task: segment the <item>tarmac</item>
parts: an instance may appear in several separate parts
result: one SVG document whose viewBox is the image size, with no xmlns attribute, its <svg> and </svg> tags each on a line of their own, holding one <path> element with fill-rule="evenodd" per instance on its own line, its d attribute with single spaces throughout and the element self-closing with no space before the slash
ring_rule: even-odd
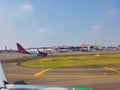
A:
<svg viewBox="0 0 120 90">
<path fill-rule="evenodd" d="M 0 59 L 2 62 L 3 67 L 8 80 L 10 84 L 29 84 L 46 85 L 52 85 L 69 86 L 75 86 L 88 87 L 92 89 L 93 90 L 120 90 L 120 85 L 119 87 L 120 81 L 120 67 L 119 65 L 111 66 L 106 66 L 99 68 L 83 68 L 79 67 L 73 68 L 74 67 L 68 68 L 46 68 L 48 69 L 40 68 L 27 68 L 18 66 L 18 62 L 21 60 L 23 61 L 27 59 L 28 60 L 34 58 L 40 58 L 33 55 L 29 55 L 14 53 L 11 53 L 7 54 L 0 54 Z M 73 55 L 90 54 L 96 54 L 100 53 L 105 54 L 101 52 L 78 52 L 72 53 L 74 52 L 70 52 L 68 53 L 56 53 L 52 54 L 52 56 L 61 55 Z M 109 52 L 112 53 L 120 53 L 118 52 Z M 107 53 L 106 51 L 105 53 Z"/>
</svg>

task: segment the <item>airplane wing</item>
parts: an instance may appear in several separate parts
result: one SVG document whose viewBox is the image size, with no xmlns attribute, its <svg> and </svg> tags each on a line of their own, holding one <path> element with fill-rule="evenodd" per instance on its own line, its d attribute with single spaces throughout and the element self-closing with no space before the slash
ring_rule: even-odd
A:
<svg viewBox="0 0 120 90">
<path fill-rule="evenodd" d="M 7 89 L 12 90 L 10 89 L 17 90 L 73 90 L 73 88 L 61 86 L 51 86 L 47 85 L 49 86 L 45 85 L 7 85 L 7 87 L 6 85 Z"/>
<path fill-rule="evenodd" d="M 2 67 L 1 62 L 0 63 L 0 78 L 4 83 L 8 83 L 7 79 L 5 75 Z"/>
<path fill-rule="evenodd" d="M 5 84 L 9 83 L 8 82 L 5 75 L 2 67 L 1 62 L 0 63 L 0 88 L 5 88 L 7 86 Z"/>
</svg>

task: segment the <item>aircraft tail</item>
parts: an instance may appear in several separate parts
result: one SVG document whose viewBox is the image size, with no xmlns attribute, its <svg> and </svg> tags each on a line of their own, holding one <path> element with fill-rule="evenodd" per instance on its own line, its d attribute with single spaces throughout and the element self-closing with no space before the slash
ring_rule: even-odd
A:
<svg viewBox="0 0 120 90">
<path fill-rule="evenodd" d="M 16 51 L 20 53 L 31 54 L 23 48 L 18 42 L 17 45 L 18 51 Z"/>
</svg>

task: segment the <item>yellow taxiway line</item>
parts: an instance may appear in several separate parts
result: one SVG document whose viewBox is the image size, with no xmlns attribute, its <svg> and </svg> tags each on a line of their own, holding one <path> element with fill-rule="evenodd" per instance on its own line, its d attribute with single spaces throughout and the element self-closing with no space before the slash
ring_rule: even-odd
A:
<svg viewBox="0 0 120 90">
<path fill-rule="evenodd" d="M 47 68 L 49 69 L 46 69 L 35 74 L 12 74 L 6 73 L 7 75 L 20 76 L 39 76 L 43 74 L 49 70 L 51 70 L 51 68 Z"/>
<path fill-rule="evenodd" d="M 18 76 L 32 76 L 34 75 L 24 74 L 12 74 L 6 73 L 6 75 Z"/>
<path fill-rule="evenodd" d="M 46 72 L 52 69 L 51 68 L 47 68 L 48 69 L 43 70 L 35 74 L 8 74 L 8 73 L 6 73 L 7 75 L 16 75 L 16 76 L 36 76 L 37 77 L 37 76 L 43 75 Z M 120 74 L 120 71 L 116 69 L 113 68 L 103 67 L 104 69 L 109 70 L 117 73 Z M 68 74 L 66 75 L 66 74 L 59 74 L 57 75 L 56 74 L 54 75 L 54 74 L 49 74 L 44 76 L 71 76 L 71 75 Z M 99 75 L 85 75 L 85 77 L 99 76 Z M 83 75 L 72 75 L 72 76 L 83 76 Z M 103 74 L 103 76 L 106 76 L 106 74 Z M 100 76 L 101 76 L 101 75 Z M 113 76 L 114 76 L 114 75 Z"/>
<path fill-rule="evenodd" d="M 104 69 L 112 71 L 117 73 L 120 74 L 120 71 L 116 69 L 112 68 L 104 67 Z"/>
<path fill-rule="evenodd" d="M 35 76 L 39 76 L 43 74 L 49 70 L 51 70 L 51 68 L 47 68 L 49 69 L 46 69 L 35 74 L 33 75 Z"/>
<path fill-rule="evenodd" d="M 40 76 L 50 77 L 85 77 L 83 78 L 88 77 L 109 77 L 120 76 L 120 75 L 109 75 L 105 74 L 97 75 L 94 74 L 90 75 L 91 74 L 87 75 L 79 75 L 75 74 L 77 75 L 67 74 L 44 74 L 43 76 L 43 74 Z M 30 75 L 28 74 L 10 74 L 6 73 L 6 75 L 16 76 L 20 77 L 18 76 L 24 76 L 29 77 L 27 76 L 33 77 L 35 75 L 31 74 Z M 37 75 L 39 76 L 41 75 Z M 37 77 L 37 76 L 36 75 L 36 77 Z"/>
</svg>

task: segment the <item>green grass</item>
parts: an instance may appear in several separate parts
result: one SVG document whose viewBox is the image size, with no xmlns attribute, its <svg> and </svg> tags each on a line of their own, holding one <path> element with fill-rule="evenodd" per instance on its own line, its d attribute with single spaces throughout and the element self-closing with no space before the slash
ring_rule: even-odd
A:
<svg viewBox="0 0 120 90">
<path fill-rule="evenodd" d="M 52 57 L 47 57 L 31 60 L 20 63 L 21 66 L 28 67 L 32 67 L 47 68 L 54 68 L 69 67 L 97 67 L 105 65 L 120 65 L 120 54 L 104 54 L 106 55 L 100 54 L 99 56 L 95 55 L 89 55 L 73 56 L 68 56 Z"/>
</svg>

